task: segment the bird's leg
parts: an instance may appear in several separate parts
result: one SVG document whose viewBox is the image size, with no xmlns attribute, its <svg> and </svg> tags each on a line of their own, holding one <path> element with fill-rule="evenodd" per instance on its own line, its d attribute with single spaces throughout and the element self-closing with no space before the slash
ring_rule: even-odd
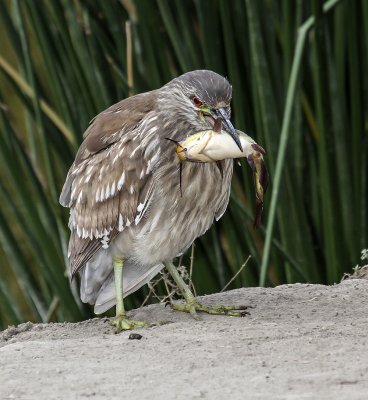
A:
<svg viewBox="0 0 368 400">
<path fill-rule="evenodd" d="M 242 317 L 250 313 L 246 311 L 247 306 L 207 306 L 203 305 L 197 301 L 188 286 L 180 276 L 177 269 L 171 261 L 167 261 L 163 263 L 178 287 L 182 293 L 185 300 L 185 304 L 175 304 L 171 303 L 171 307 L 175 310 L 187 312 L 191 314 L 196 320 L 200 319 L 196 311 L 201 311 L 205 312 L 209 314 L 220 315 L 226 315 L 231 316 Z"/>
<path fill-rule="evenodd" d="M 110 323 L 116 327 L 115 333 L 119 333 L 123 330 L 129 330 L 141 327 L 148 327 L 149 325 L 145 322 L 133 320 L 128 319 L 125 311 L 123 297 L 123 268 L 124 262 L 122 258 L 113 258 L 114 273 L 115 283 L 116 305 L 116 315 L 115 319 Z"/>
</svg>

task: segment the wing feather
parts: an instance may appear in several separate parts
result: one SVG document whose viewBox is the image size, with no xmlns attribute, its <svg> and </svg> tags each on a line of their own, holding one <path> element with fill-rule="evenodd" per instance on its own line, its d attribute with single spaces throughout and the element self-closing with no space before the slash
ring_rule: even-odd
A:
<svg viewBox="0 0 368 400">
<path fill-rule="evenodd" d="M 67 177 L 60 199 L 61 204 L 71 208 L 70 222 L 71 236 L 69 244 L 69 259 L 72 276 L 102 247 L 106 248 L 118 234 L 131 224 L 138 224 L 148 207 L 153 191 L 152 168 L 139 139 L 137 141 L 137 136 L 146 136 L 148 130 L 152 128 L 149 121 L 154 121 L 154 91 L 146 94 L 135 96 L 116 104 L 100 114 L 94 119 L 84 135 L 84 140 L 79 150 Z"/>
</svg>

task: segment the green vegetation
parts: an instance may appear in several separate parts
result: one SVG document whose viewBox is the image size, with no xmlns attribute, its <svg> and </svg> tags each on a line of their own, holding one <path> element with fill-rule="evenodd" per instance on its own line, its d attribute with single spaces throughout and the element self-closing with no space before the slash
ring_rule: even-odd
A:
<svg viewBox="0 0 368 400">
<path fill-rule="evenodd" d="M 267 162 L 271 178 L 270 191 L 266 197 L 264 224 L 259 231 L 253 231 L 254 193 L 251 171 L 246 164 L 236 168 L 230 205 L 223 219 L 198 241 L 195 251 L 193 278 L 198 295 L 221 290 L 251 253 L 252 258 L 228 288 L 261 284 L 274 285 L 286 282 L 336 282 L 359 261 L 360 251 L 368 246 L 368 112 L 368 2 L 363 0 L 304 1 L 300 0 L 191 0 L 120 0 L 10 0 L 0 2 L 0 251 L 0 328 L 23 321 L 76 320 L 91 316 L 91 310 L 79 301 L 76 282 L 70 287 L 65 271 L 68 234 L 68 211 L 58 205 L 58 195 L 86 127 L 93 116 L 113 103 L 129 95 L 156 88 L 185 71 L 201 68 L 211 69 L 228 77 L 233 85 L 233 119 L 235 126 L 253 136 L 267 151 Z M 130 298 L 130 307 L 137 306 L 147 293 L 147 289 Z M 189 257 L 183 260 L 189 267 Z"/>
</svg>

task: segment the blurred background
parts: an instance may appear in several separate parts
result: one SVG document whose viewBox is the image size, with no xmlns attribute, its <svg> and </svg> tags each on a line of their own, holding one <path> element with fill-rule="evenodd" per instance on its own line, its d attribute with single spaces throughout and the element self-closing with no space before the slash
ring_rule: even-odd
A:
<svg viewBox="0 0 368 400">
<path fill-rule="evenodd" d="M 304 1 L 300 0 L 156 0 L 0 0 L 0 328 L 24 321 L 75 321 L 92 316 L 91 308 L 79 302 L 76 282 L 70 287 L 66 272 L 66 251 L 69 233 L 67 227 L 68 211 L 58 204 L 59 193 L 89 121 L 103 109 L 129 95 L 157 88 L 183 72 L 200 68 L 211 69 L 227 77 L 233 85 L 233 122 L 237 128 L 246 132 L 267 150 L 267 163 L 271 179 L 262 226 L 257 232 L 252 227 L 255 200 L 251 170 L 246 163 L 235 167 L 230 205 L 224 217 L 203 237 L 197 240 L 194 251 L 193 280 L 198 295 L 220 291 L 232 277 L 239 273 L 227 288 L 300 282 L 332 284 L 341 280 L 343 274 L 362 264 L 361 251 L 368 248 L 368 115 L 368 2 L 363 0 Z M 128 307 L 139 307 L 148 292 L 147 287 L 128 298 Z M 180 262 L 188 268 L 191 254 Z M 250 261 L 242 268 L 249 255 Z"/>
</svg>

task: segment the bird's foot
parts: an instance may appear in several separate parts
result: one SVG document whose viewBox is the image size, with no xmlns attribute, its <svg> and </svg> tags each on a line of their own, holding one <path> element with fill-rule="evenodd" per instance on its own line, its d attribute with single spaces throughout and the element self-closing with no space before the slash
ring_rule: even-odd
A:
<svg viewBox="0 0 368 400">
<path fill-rule="evenodd" d="M 130 330 L 140 328 L 147 328 L 150 326 L 148 323 L 141 321 L 134 320 L 128 319 L 126 315 L 121 315 L 123 316 L 117 316 L 111 321 L 111 325 L 116 327 L 115 332 L 116 334 L 119 333 L 124 330 Z"/>
<path fill-rule="evenodd" d="M 216 315 L 224 315 L 238 317 L 243 317 L 250 313 L 246 310 L 250 307 L 248 306 L 224 306 L 220 305 L 206 306 L 196 301 L 191 301 L 184 304 L 177 304 L 171 303 L 171 308 L 175 310 L 190 313 L 194 319 L 198 320 L 200 319 L 197 313 L 197 311 L 205 312 L 209 314 Z"/>
</svg>

